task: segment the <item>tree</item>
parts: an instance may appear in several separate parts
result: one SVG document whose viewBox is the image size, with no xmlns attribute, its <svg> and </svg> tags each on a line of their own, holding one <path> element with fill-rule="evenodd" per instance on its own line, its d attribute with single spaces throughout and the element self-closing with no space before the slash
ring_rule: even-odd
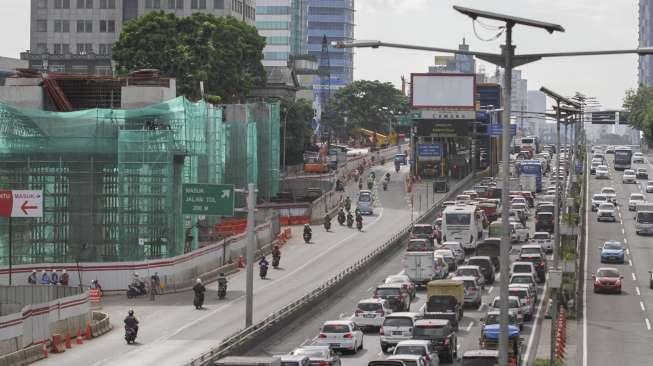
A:
<svg viewBox="0 0 653 366">
<path fill-rule="evenodd" d="M 177 78 L 178 93 L 192 99 L 201 98 L 199 85 L 200 81 L 204 82 L 205 94 L 219 97 L 220 102 L 239 102 L 254 87 L 265 84 L 265 71 L 261 63 L 265 38 L 258 35 L 256 28 L 232 17 L 218 17 L 204 13 L 195 13 L 187 17 L 178 17 L 174 14 L 161 11 L 149 13 L 126 23 L 120 36 L 113 48 L 113 57 L 121 70 L 130 70 L 152 68 L 160 70 L 162 74 Z"/>
<path fill-rule="evenodd" d="M 624 98 L 623 107 L 629 111 L 628 119 L 628 123 L 634 128 L 641 130 L 647 139 L 653 137 L 653 87 L 651 87 L 640 85 L 637 90 L 631 89 L 627 90 Z"/>
<path fill-rule="evenodd" d="M 303 153 L 307 145 L 310 144 L 313 133 L 311 126 L 311 122 L 314 117 L 314 110 L 311 102 L 304 99 L 299 99 L 293 102 L 286 99 L 281 99 L 281 107 L 280 116 L 281 120 L 280 135 L 282 147 L 281 152 L 281 163 L 284 164 L 284 149 L 285 151 L 285 164 L 290 165 L 299 164 L 303 162 Z"/>
<path fill-rule="evenodd" d="M 349 130 L 356 128 L 363 128 L 382 133 L 389 133 L 390 124 L 395 121 L 395 115 L 407 113 L 409 109 L 408 98 L 404 95 L 389 82 L 361 80 L 355 81 L 343 88 L 339 89 L 331 99 L 322 116 L 324 122 L 336 131 Z"/>
</svg>

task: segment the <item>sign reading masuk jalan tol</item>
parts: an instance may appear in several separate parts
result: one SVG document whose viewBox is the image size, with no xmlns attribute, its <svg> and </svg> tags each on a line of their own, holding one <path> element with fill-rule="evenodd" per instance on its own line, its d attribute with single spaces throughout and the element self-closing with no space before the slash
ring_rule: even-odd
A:
<svg viewBox="0 0 653 366">
<path fill-rule="evenodd" d="M 182 188 L 182 214 L 202 215 L 213 216 L 233 216 L 235 203 L 234 194 L 234 186 L 222 184 L 184 184 Z"/>
<path fill-rule="evenodd" d="M 34 217 L 43 217 L 43 195 L 42 190 L 0 190 L 0 216 L 5 217 L 21 217 L 25 218 Z"/>
</svg>

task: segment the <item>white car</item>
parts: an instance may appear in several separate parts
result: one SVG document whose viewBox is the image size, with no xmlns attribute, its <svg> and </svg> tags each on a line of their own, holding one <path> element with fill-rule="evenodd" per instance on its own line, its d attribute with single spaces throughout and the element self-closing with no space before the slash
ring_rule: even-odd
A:
<svg viewBox="0 0 653 366">
<path fill-rule="evenodd" d="M 328 346 L 334 349 L 351 351 L 355 353 L 359 350 L 363 349 L 363 333 L 357 325 L 352 320 L 335 320 L 325 322 L 320 329 L 320 333 L 316 339 L 315 345 L 322 346 Z"/>
<path fill-rule="evenodd" d="M 427 360 L 430 366 L 438 366 L 440 362 L 439 361 L 438 351 L 435 346 L 431 341 L 425 340 L 420 340 L 412 339 L 399 342 L 395 347 L 393 353 L 394 356 L 401 355 L 417 355 L 424 356 Z"/>
<path fill-rule="evenodd" d="M 635 152 L 632 157 L 632 163 L 637 164 L 643 164 L 645 163 L 643 155 L 641 152 Z"/>
<path fill-rule="evenodd" d="M 598 165 L 600 166 L 596 167 L 595 173 L 596 179 L 609 179 L 609 173 L 607 165 Z"/>
<path fill-rule="evenodd" d="M 612 187 L 603 187 L 601 190 L 601 194 L 605 195 L 608 199 L 608 201 L 613 203 L 616 204 L 616 190 Z"/>
<path fill-rule="evenodd" d="M 606 221 L 616 222 L 615 206 L 611 203 L 604 203 L 599 205 L 597 212 L 597 222 Z"/>
<path fill-rule="evenodd" d="M 636 174 L 634 170 L 630 169 L 626 169 L 623 174 L 622 177 L 622 183 L 624 184 L 629 183 L 633 184 L 636 183 Z"/>
<path fill-rule="evenodd" d="M 370 298 L 359 301 L 353 317 L 352 319 L 359 328 L 378 328 L 382 326 L 386 314 L 392 313 L 392 311 L 387 303 L 386 299 Z"/>
<path fill-rule="evenodd" d="M 531 293 L 536 293 L 537 289 L 537 283 L 536 278 L 532 274 L 524 273 L 515 273 L 510 276 L 509 284 L 520 284 L 527 285 L 531 291 Z"/>
<path fill-rule="evenodd" d="M 637 179 L 648 179 L 648 174 L 647 169 L 643 167 L 640 167 L 636 169 L 636 175 Z"/>
<path fill-rule="evenodd" d="M 592 175 L 596 174 L 596 168 L 601 165 L 602 165 L 602 161 L 592 161 L 591 164 L 590 170 L 590 174 Z"/>
<path fill-rule="evenodd" d="M 608 198 L 606 195 L 600 194 L 594 194 L 591 199 L 591 208 L 592 212 L 597 210 L 599 205 L 608 202 Z"/>
<path fill-rule="evenodd" d="M 457 241 L 446 241 L 442 243 L 441 247 L 444 249 L 450 249 L 453 253 L 456 258 L 457 263 L 459 264 L 464 262 L 465 258 L 465 252 L 463 247 L 461 243 Z"/>
<path fill-rule="evenodd" d="M 636 211 L 637 204 L 642 203 L 644 203 L 646 200 L 644 195 L 640 193 L 631 193 L 630 198 L 629 196 L 628 207 L 629 211 Z"/>
<path fill-rule="evenodd" d="M 523 327 L 524 321 L 524 314 L 522 310 L 522 306 L 520 301 L 517 296 L 509 296 L 508 301 L 509 313 L 515 314 L 517 319 L 517 323 L 521 331 Z M 500 296 L 496 296 L 490 304 L 489 311 L 496 310 L 500 310 Z"/>
<path fill-rule="evenodd" d="M 550 253 L 553 252 L 553 242 L 554 242 L 553 238 L 551 234 L 547 232 L 535 232 L 532 237 L 532 242 L 539 245 L 543 248 L 546 253 Z"/>
<path fill-rule="evenodd" d="M 647 181 L 645 189 L 646 193 L 653 193 L 653 181 Z"/>
<path fill-rule="evenodd" d="M 530 233 L 528 228 L 520 222 L 516 221 L 509 222 L 512 227 L 516 235 L 516 241 L 519 242 L 526 242 L 528 241 L 530 237 Z"/>
<path fill-rule="evenodd" d="M 513 285 L 511 288 L 509 285 L 509 296 L 516 296 L 519 298 L 525 320 L 530 320 L 533 318 L 533 314 L 535 309 L 535 304 L 534 299 L 532 299 L 529 292 L 527 288 L 517 286 Z"/>
</svg>

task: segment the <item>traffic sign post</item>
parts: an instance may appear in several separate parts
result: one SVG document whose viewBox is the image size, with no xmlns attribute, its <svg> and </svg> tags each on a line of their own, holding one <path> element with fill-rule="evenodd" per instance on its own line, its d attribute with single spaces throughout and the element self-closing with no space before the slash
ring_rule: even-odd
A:
<svg viewBox="0 0 653 366">
<path fill-rule="evenodd" d="M 13 224 L 12 219 L 15 217 L 34 218 L 43 216 L 43 194 L 41 190 L 0 190 L 0 217 L 8 217 L 8 241 L 9 285 L 12 285 L 13 248 L 12 240 L 13 238 L 12 226 Z"/>
</svg>

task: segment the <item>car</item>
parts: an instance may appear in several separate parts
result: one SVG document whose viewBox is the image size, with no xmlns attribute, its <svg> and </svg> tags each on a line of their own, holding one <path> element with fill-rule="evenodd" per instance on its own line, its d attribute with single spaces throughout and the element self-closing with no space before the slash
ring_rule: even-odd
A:
<svg viewBox="0 0 653 366">
<path fill-rule="evenodd" d="M 509 280 L 509 284 L 516 284 L 518 283 L 527 285 L 532 288 L 533 291 L 536 291 L 537 287 L 535 276 L 533 274 L 523 273 L 515 273 L 511 275 Z"/>
<path fill-rule="evenodd" d="M 648 173 L 646 168 L 641 167 L 636 169 L 636 175 L 637 179 L 648 179 Z"/>
<path fill-rule="evenodd" d="M 632 163 L 635 164 L 644 164 L 645 162 L 643 155 L 641 152 L 634 152 L 632 158 Z"/>
<path fill-rule="evenodd" d="M 361 190 L 358 197 L 357 202 L 357 208 L 362 214 L 366 214 L 373 215 L 374 213 L 374 196 L 372 192 L 368 190 Z"/>
<path fill-rule="evenodd" d="M 606 196 L 608 201 L 611 202 L 616 205 L 616 190 L 612 187 L 603 187 L 601 190 L 601 194 Z"/>
<path fill-rule="evenodd" d="M 439 359 L 447 360 L 449 362 L 453 362 L 457 356 L 458 338 L 457 340 L 456 330 L 448 319 L 423 319 L 417 321 L 413 330 L 413 338 L 417 340 L 425 340 L 430 342 L 435 348 L 438 354 Z"/>
<path fill-rule="evenodd" d="M 360 329 L 369 328 L 374 328 L 379 329 L 382 325 L 386 314 L 392 313 L 392 310 L 385 299 L 373 298 L 360 300 L 358 303 L 352 319 Z"/>
<path fill-rule="evenodd" d="M 544 282 L 545 280 L 547 267 L 546 258 L 540 253 L 529 253 L 527 254 L 521 254 L 518 258 L 516 263 L 523 262 L 528 262 L 533 264 L 539 282 Z"/>
<path fill-rule="evenodd" d="M 632 184 L 636 183 L 637 176 L 635 171 L 631 169 L 625 169 L 623 173 L 622 178 L 622 182 L 623 184 L 632 183 Z"/>
<path fill-rule="evenodd" d="M 446 249 L 450 249 L 453 253 L 456 259 L 456 263 L 459 264 L 464 262 L 465 258 L 465 253 L 464 248 L 463 248 L 461 243 L 456 241 L 446 241 L 442 243 L 441 248 Z"/>
<path fill-rule="evenodd" d="M 535 215 L 535 230 L 539 232 L 540 231 L 545 231 L 551 233 L 554 231 L 554 214 L 550 212 L 540 212 Z"/>
<path fill-rule="evenodd" d="M 646 184 L 645 188 L 645 192 L 648 193 L 653 193 L 653 181 L 648 181 Z"/>
<path fill-rule="evenodd" d="M 539 231 L 534 233 L 531 239 L 532 242 L 539 245 L 544 249 L 545 253 L 553 253 L 553 244 L 554 240 L 551 234 L 543 231 Z"/>
<path fill-rule="evenodd" d="M 621 294 L 623 277 L 620 273 L 618 269 L 611 267 L 602 267 L 597 269 L 595 273 L 592 277 L 594 285 L 593 286 L 593 290 L 595 293 L 604 292 L 611 292 Z"/>
<path fill-rule="evenodd" d="M 596 168 L 601 165 L 602 165 L 602 162 L 600 161 L 592 161 L 590 167 L 590 173 L 591 175 L 595 175 L 596 171 Z"/>
<path fill-rule="evenodd" d="M 596 179 L 609 179 L 609 173 L 607 165 L 600 165 L 596 167 L 595 172 Z"/>
<path fill-rule="evenodd" d="M 392 355 L 381 361 L 370 361 L 369 366 L 428 366 L 429 364 L 426 358 L 422 356 L 416 355 Z M 393 362 L 401 362 L 397 364 Z"/>
<path fill-rule="evenodd" d="M 438 256 L 443 258 L 448 265 L 449 272 L 450 271 L 455 271 L 457 263 L 457 261 L 456 257 L 451 249 L 436 249 L 433 253 L 434 256 Z"/>
<path fill-rule="evenodd" d="M 428 239 L 433 244 L 436 238 L 436 233 L 435 229 L 433 225 L 427 224 L 415 224 L 411 230 L 410 239 Z"/>
<path fill-rule="evenodd" d="M 408 292 L 410 296 L 411 300 L 415 298 L 416 292 L 416 288 L 414 283 L 410 279 L 407 275 L 403 274 L 398 274 L 396 275 L 391 275 L 386 277 L 384 284 L 400 283 Z"/>
<path fill-rule="evenodd" d="M 383 284 L 376 287 L 373 298 L 378 298 L 385 299 L 388 303 L 389 307 L 394 311 L 408 311 L 410 306 L 410 296 L 406 290 L 401 283 L 392 283 L 388 284 Z"/>
<path fill-rule="evenodd" d="M 327 346 L 337 350 L 346 350 L 355 353 L 363 349 L 363 333 L 357 325 L 352 320 L 333 320 L 331 321 L 327 321 L 321 326 L 320 331 L 315 341 L 315 345 L 322 346 Z"/>
<path fill-rule="evenodd" d="M 539 254 L 544 258 L 546 258 L 545 255 L 546 254 L 544 248 L 539 244 L 533 243 L 529 243 L 531 244 L 525 244 L 521 246 L 519 254 L 520 256 L 526 254 Z"/>
<path fill-rule="evenodd" d="M 593 211 L 597 211 L 599 205 L 605 203 L 609 202 L 607 196 L 602 194 L 594 194 L 591 199 L 591 210 Z"/>
<path fill-rule="evenodd" d="M 394 161 L 397 162 L 402 165 L 407 165 L 407 159 L 408 161 L 406 154 L 401 154 L 395 154 Z"/>
<path fill-rule="evenodd" d="M 285 355 L 281 355 L 277 357 L 279 357 L 281 362 L 280 364 L 283 366 L 311 366 L 311 362 L 309 357 L 300 355 L 294 355 L 289 354 Z"/>
<path fill-rule="evenodd" d="M 435 248 L 434 243 L 430 239 L 422 238 L 410 238 L 406 246 L 406 252 L 432 252 Z"/>
<path fill-rule="evenodd" d="M 496 309 L 496 310 L 493 309 L 488 311 L 485 315 L 480 318 L 481 324 L 481 330 L 487 325 L 500 324 L 500 310 Z M 515 313 L 509 312 L 509 324 L 518 327 L 517 318 Z"/>
<path fill-rule="evenodd" d="M 536 215 L 542 212 L 556 213 L 555 212 L 555 204 L 552 202 L 540 202 L 536 207 Z"/>
<path fill-rule="evenodd" d="M 457 280 L 463 282 L 464 288 L 464 304 L 469 304 L 476 308 L 480 307 L 482 300 L 482 288 L 476 276 L 455 276 L 450 279 L 453 280 Z"/>
<path fill-rule="evenodd" d="M 524 221 L 528 220 L 529 217 L 528 212 L 528 207 L 526 203 L 512 203 L 510 209 L 513 210 L 521 211 L 521 215 Z"/>
<path fill-rule="evenodd" d="M 613 146 L 608 146 L 605 151 L 606 154 L 613 154 L 615 153 L 614 149 L 616 148 Z"/>
<path fill-rule="evenodd" d="M 631 193 L 629 199 L 628 203 L 628 207 L 629 211 L 636 211 L 637 204 L 643 203 L 647 201 L 646 200 L 644 194 L 638 193 Z"/>
<path fill-rule="evenodd" d="M 412 339 L 410 340 L 400 341 L 394 348 L 393 355 L 418 355 L 422 356 L 426 358 L 430 366 L 439 366 L 439 359 L 438 352 L 434 344 L 427 340 Z"/>
<path fill-rule="evenodd" d="M 517 319 L 517 323 L 521 331 L 523 329 L 524 319 L 524 314 L 522 310 L 521 302 L 520 302 L 518 297 L 514 296 L 509 296 L 508 300 L 509 312 L 515 314 Z M 495 296 L 493 300 L 489 306 L 489 310 L 500 310 L 500 296 Z"/>
<path fill-rule="evenodd" d="M 538 299 L 537 288 L 532 286 L 533 285 L 528 284 L 512 283 L 514 284 L 509 284 L 509 288 L 514 288 L 519 287 L 524 288 L 528 290 L 532 299 L 537 303 Z"/>
<path fill-rule="evenodd" d="M 612 203 L 604 203 L 599 205 L 597 212 L 597 222 L 605 221 L 616 222 L 616 218 L 615 207 Z"/>
<path fill-rule="evenodd" d="M 470 276 L 475 277 L 480 285 L 484 286 L 486 281 L 480 266 L 476 265 L 463 265 L 459 266 L 453 276 Z"/>
<path fill-rule="evenodd" d="M 523 287 L 519 287 L 513 286 L 511 289 L 509 286 L 509 296 L 515 296 L 519 298 L 520 304 L 522 308 L 522 312 L 524 315 L 524 320 L 528 321 L 532 320 L 535 307 L 535 303 L 527 289 Z"/>
<path fill-rule="evenodd" d="M 601 252 L 600 263 L 616 263 L 625 264 L 625 247 L 620 241 L 608 240 L 601 246 L 599 248 Z"/>
<path fill-rule="evenodd" d="M 298 348 L 297 348 L 290 353 L 290 355 L 297 356 L 307 356 L 313 365 L 319 364 L 325 366 L 341 366 L 340 358 L 333 349 L 328 346 L 303 346 Z"/>
<path fill-rule="evenodd" d="M 439 255 L 434 255 L 434 270 L 433 279 L 445 279 L 449 273 L 450 272 L 448 263 L 447 262 L 443 256 Z"/>
<path fill-rule="evenodd" d="M 389 348 L 393 347 L 401 341 L 412 339 L 412 331 L 415 322 L 423 316 L 421 314 L 413 312 L 395 312 L 385 317 L 383 324 L 379 331 L 380 346 L 383 353 L 387 353 Z"/>
<path fill-rule="evenodd" d="M 466 264 L 469 265 L 475 265 L 480 267 L 486 282 L 485 283 L 486 285 L 490 285 L 494 283 L 495 279 L 495 268 L 492 262 L 492 259 L 488 256 L 472 256 L 467 259 Z"/>
<path fill-rule="evenodd" d="M 509 223 L 510 225 L 513 229 L 516 235 L 516 238 L 518 242 L 528 242 L 530 238 L 530 232 L 527 226 L 520 222 L 516 221 L 513 221 Z"/>
<path fill-rule="evenodd" d="M 520 203 L 526 205 L 528 204 L 528 201 L 522 196 L 516 196 L 512 198 L 510 204 L 512 205 L 518 203 Z"/>
</svg>

